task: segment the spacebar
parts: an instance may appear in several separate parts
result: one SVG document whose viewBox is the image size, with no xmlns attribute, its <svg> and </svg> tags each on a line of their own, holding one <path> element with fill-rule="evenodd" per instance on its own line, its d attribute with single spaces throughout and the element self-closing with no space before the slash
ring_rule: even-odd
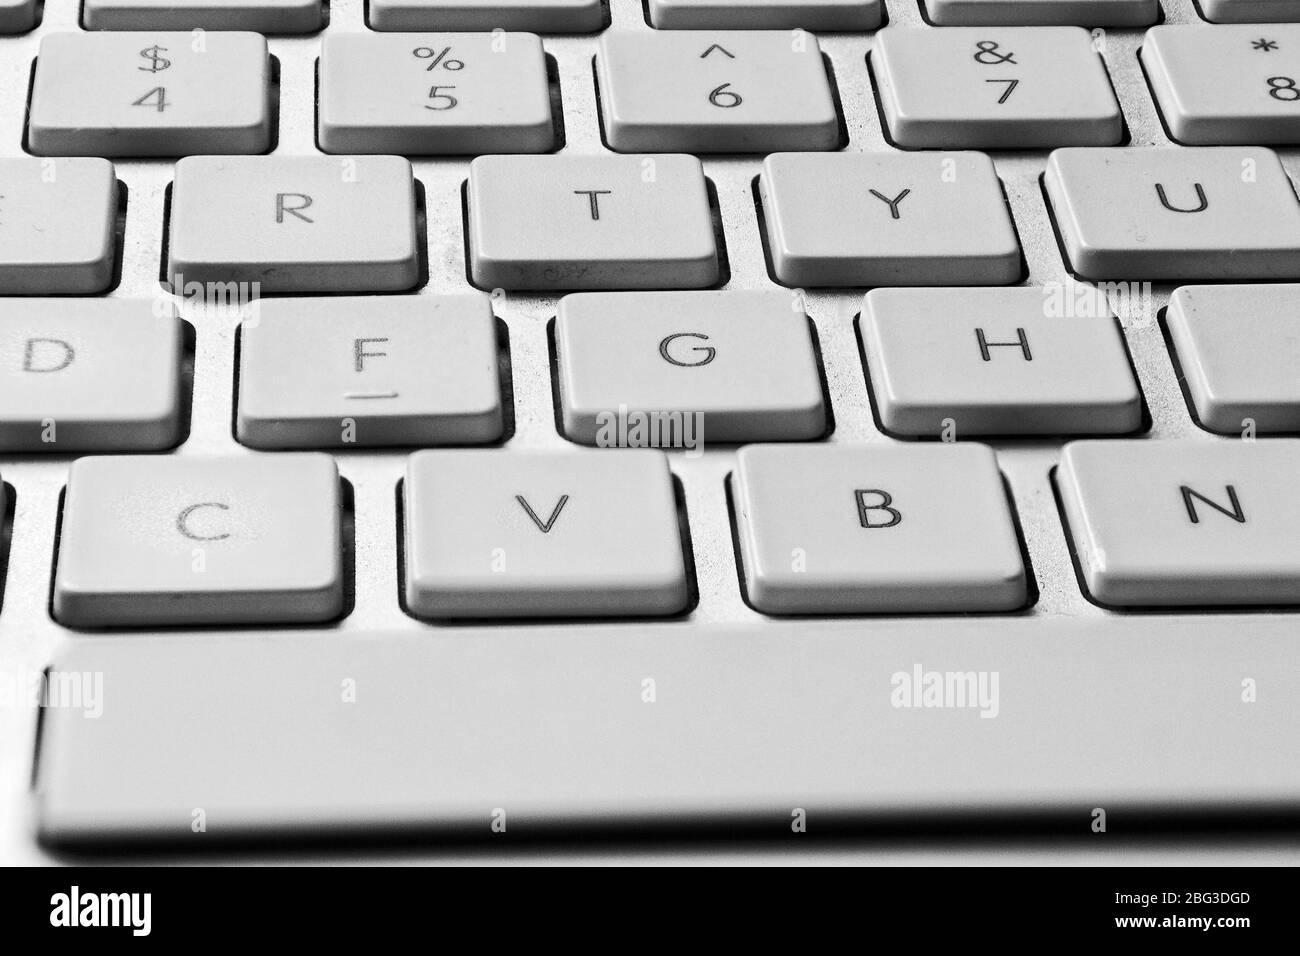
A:
<svg viewBox="0 0 1300 956">
<path fill-rule="evenodd" d="M 1300 805 L 1300 762 L 1293 759 L 1300 683 L 1293 622 L 1285 616 L 1210 618 L 876 620 L 693 626 L 683 623 L 452 629 L 381 635 L 333 631 L 98 637 L 65 641 L 53 670 L 103 676 L 98 718 L 72 706 L 44 708 L 35 786 L 40 831 L 49 843 L 74 843 L 94 838 L 189 837 L 200 820 L 209 837 L 418 829 L 524 833 L 555 825 L 719 822 L 788 828 L 802 810 L 809 828 L 822 820 L 994 811 L 1057 812 L 1088 822 L 1095 807 L 1236 811 Z M 1258 682 L 1261 703 L 1246 702 L 1245 680 Z"/>
</svg>

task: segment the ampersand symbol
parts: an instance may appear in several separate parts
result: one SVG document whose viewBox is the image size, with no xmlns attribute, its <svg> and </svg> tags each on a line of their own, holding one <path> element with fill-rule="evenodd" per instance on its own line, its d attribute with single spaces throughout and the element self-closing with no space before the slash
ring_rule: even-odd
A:
<svg viewBox="0 0 1300 956">
<path fill-rule="evenodd" d="M 997 65 L 1005 63 L 1016 64 L 1012 53 L 1001 54 L 997 52 L 1000 44 L 996 41 L 983 40 L 976 43 L 978 52 L 973 55 L 975 61 L 985 65 Z"/>
</svg>

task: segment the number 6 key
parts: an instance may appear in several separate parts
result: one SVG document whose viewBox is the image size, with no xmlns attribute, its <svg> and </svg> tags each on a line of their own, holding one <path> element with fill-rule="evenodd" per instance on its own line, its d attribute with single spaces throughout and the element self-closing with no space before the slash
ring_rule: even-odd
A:
<svg viewBox="0 0 1300 956">
<path fill-rule="evenodd" d="M 54 33 L 43 37 L 37 57 L 28 131 L 29 151 L 42 156 L 171 156 L 265 152 L 270 143 L 269 62 L 266 40 L 257 33 L 198 31 L 194 32 Z"/>
<path fill-rule="evenodd" d="M 839 142 L 838 120 L 828 77 L 816 38 L 797 31 L 694 31 L 648 32 L 614 31 L 604 34 L 596 60 L 605 137 L 609 147 L 620 152 L 761 152 L 835 149 Z"/>
</svg>

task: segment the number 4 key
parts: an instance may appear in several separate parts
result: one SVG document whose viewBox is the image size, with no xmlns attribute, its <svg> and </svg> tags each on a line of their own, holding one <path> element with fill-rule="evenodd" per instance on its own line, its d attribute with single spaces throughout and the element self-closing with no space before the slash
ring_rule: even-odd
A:
<svg viewBox="0 0 1300 956">
<path fill-rule="evenodd" d="M 31 153 L 49 156 L 171 156 L 265 152 L 270 143 L 269 62 L 266 39 L 252 32 L 56 33 L 43 37 L 37 57 L 27 139 Z"/>
</svg>

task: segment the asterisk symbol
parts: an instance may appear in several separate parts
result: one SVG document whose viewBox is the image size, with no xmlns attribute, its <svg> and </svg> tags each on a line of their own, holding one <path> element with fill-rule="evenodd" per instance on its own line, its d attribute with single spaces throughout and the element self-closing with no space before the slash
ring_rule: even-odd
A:
<svg viewBox="0 0 1300 956">
<path fill-rule="evenodd" d="M 1262 38 L 1252 42 L 1253 49 L 1267 52 L 1278 49 L 1278 44 L 1274 41 Z"/>
</svg>

